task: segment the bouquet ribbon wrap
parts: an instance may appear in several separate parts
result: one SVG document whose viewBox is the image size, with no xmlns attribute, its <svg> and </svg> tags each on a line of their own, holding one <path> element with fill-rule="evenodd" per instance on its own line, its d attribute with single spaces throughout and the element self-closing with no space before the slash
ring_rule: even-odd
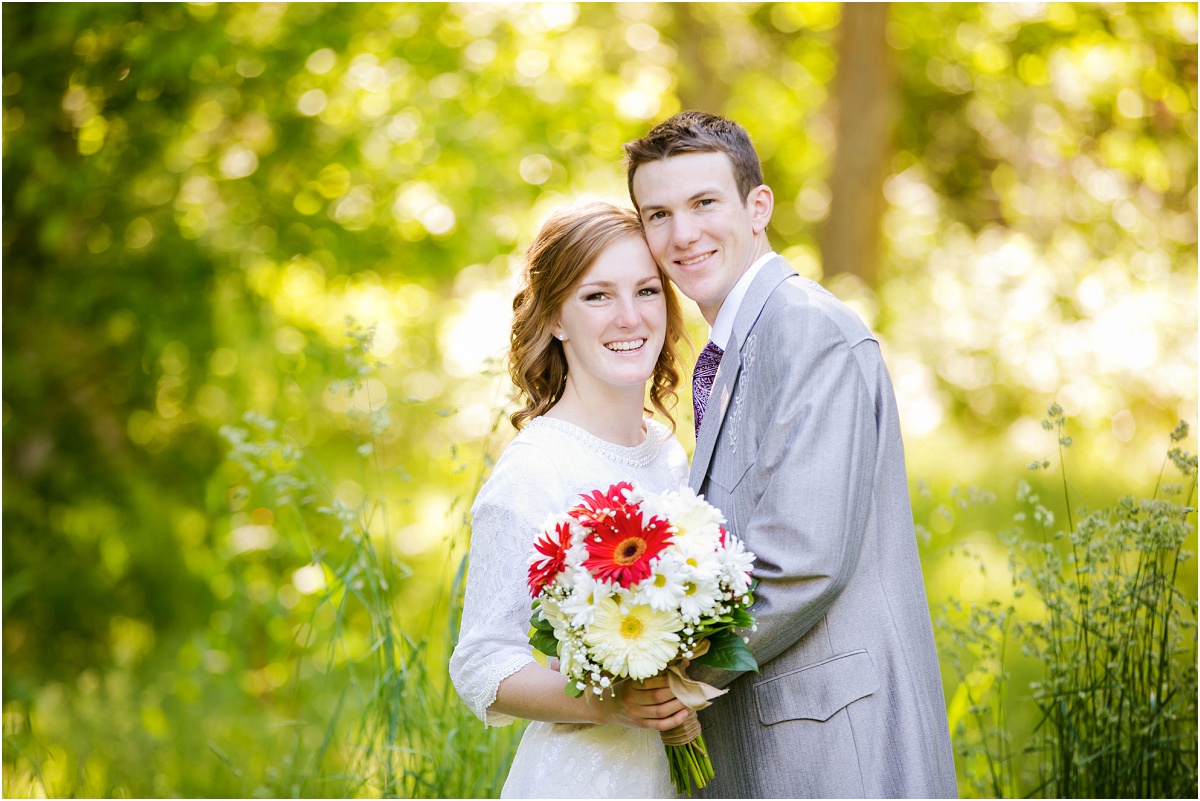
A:
<svg viewBox="0 0 1200 801">
<path fill-rule="evenodd" d="M 686 745 L 699 737 L 701 733 L 701 728 L 696 712 L 711 705 L 712 700 L 726 693 L 727 689 L 719 689 L 705 683 L 696 681 L 688 677 L 680 664 L 673 664 L 667 668 L 667 676 L 669 687 L 675 696 L 690 712 L 684 723 L 660 734 L 665 745 L 672 746 Z M 708 649 L 708 641 L 704 640 L 694 651 L 694 656 L 702 656 Z"/>
</svg>

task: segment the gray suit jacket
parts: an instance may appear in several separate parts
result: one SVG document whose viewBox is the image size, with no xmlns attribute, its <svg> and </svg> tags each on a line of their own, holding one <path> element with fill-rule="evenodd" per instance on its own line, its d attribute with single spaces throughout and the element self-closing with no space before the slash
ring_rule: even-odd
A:
<svg viewBox="0 0 1200 801">
<path fill-rule="evenodd" d="M 707 797 L 948 797 L 958 795 L 943 692 L 914 532 L 897 411 L 890 380 L 874 337 L 853 312 L 814 282 L 799 278 L 783 258 L 775 258 L 757 274 L 735 318 L 731 340 L 720 363 L 692 462 L 691 485 L 725 513 L 729 527 L 757 555 L 755 574 L 760 580 L 753 611 L 759 628 L 748 636 L 761 672 L 737 674 L 694 666 L 695 677 L 731 690 L 699 715 L 717 776 L 704 792 Z"/>
</svg>

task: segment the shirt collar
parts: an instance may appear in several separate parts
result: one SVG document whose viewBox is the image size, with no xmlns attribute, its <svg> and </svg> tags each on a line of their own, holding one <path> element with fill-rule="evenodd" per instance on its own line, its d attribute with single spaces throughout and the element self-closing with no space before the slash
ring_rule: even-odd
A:
<svg viewBox="0 0 1200 801">
<path fill-rule="evenodd" d="M 777 255 L 774 251 L 769 251 L 754 262 L 750 266 L 735 284 L 725 299 L 720 308 L 710 332 L 710 340 L 724 351 L 727 346 L 732 333 L 733 324 L 742 301 L 754 279 L 763 266 Z"/>
</svg>

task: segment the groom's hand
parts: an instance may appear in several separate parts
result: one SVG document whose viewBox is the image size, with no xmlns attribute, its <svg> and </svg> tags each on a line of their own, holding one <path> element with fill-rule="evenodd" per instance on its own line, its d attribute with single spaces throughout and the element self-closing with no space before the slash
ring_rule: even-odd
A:
<svg viewBox="0 0 1200 801">
<path fill-rule="evenodd" d="M 674 696 L 664 675 L 641 681 L 624 681 L 619 686 L 619 691 L 615 699 L 613 721 L 629 727 L 649 728 L 664 732 L 681 724 L 687 719 L 688 709 Z"/>
</svg>

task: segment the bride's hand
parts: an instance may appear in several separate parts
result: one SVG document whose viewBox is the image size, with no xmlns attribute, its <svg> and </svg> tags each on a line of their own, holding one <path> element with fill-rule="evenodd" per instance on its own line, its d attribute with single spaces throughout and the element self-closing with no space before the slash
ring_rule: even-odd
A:
<svg viewBox="0 0 1200 801">
<path fill-rule="evenodd" d="M 606 722 L 633 728 L 650 728 L 663 732 L 682 724 L 686 719 L 689 711 L 673 694 L 664 675 L 640 681 L 623 681 L 618 685 L 615 697 L 607 693 L 600 701 Z"/>
</svg>

